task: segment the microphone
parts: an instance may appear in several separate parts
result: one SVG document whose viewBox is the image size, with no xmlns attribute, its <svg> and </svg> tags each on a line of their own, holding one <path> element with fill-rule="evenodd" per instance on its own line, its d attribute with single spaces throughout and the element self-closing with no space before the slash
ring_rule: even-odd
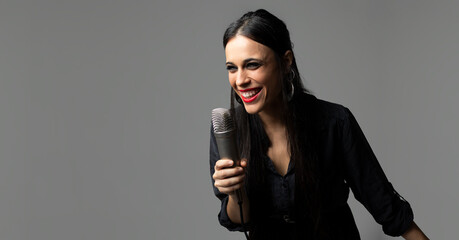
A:
<svg viewBox="0 0 459 240">
<path fill-rule="evenodd" d="M 236 136 L 236 130 L 229 110 L 224 108 L 217 108 L 212 110 L 212 122 L 214 134 L 216 141 L 219 154 L 221 158 L 225 158 L 233 160 L 233 167 L 239 166 L 240 162 L 240 157 L 239 153 L 237 149 Z M 241 189 L 237 189 L 236 193 L 238 201 L 242 203 L 242 194 Z"/>
<path fill-rule="evenodd" d="M 212 110 L 212 122 L 214 134 L 216 140 L 217 146 L 218 151 L 221 158 L 233 159 L 233 167 L 240 166 L 240 157 L 239 153 L 237 149 L 236 136 L 236 130 L 229 110 L 222 108 L 217 108 Z M 236 189 L 236 195 L 240 212 L 240 217 L 243 230 L 247 240 L 250 240 L 250 237 L 248 236 L 243 216 L 243 197 L 241 189 Z"/>
</svg>

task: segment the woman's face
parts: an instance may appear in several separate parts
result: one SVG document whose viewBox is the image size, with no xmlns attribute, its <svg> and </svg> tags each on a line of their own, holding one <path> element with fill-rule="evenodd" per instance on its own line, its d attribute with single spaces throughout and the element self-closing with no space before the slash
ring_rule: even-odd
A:
<svg viewBox="0 0 459 240">
<path fill-rule="evenodd" d="M 246 110 L 250 114 L 260 113 L 264 111 L 268 111 L 281 102 L 281 77 L 277 61 L 276 62 L 275 54 L 271 49 L 259 43 L 241 35 L 238 35 L 230 40 L 229 40 L 225 48 L 227 70 L 228 70 L 229 81 L 232 87 L 242 100 Z"/>
</svg>

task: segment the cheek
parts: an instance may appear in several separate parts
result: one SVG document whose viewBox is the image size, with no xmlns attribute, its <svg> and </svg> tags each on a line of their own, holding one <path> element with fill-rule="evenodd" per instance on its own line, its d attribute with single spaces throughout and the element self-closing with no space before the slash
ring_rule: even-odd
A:
<svg viewBox="0 0 459 240">
<path fill-rule="evenodd" d="M 229 83 L 231 86 L 231 87 L 235 88 L 236 84 L 236 80 L 234 76 L 231 75 L 233 74 L 229 74 L 228 77 Z"/>
<path fill-rule="evenodd" d="M 259 83 L 265 86 L 269 86 L 272 85 L 273 81 L 273 77 L 269 74 L 265 73 L 260 73 L 255 77 L 257 78 Z"/>
</svg>

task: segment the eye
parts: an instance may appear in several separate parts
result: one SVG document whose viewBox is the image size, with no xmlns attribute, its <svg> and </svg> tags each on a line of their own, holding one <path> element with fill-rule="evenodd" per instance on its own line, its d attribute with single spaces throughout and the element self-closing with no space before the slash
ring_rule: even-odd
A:
<svg viewBox="0 0 459 240">
<path fill-rule="evenodd" d="M 261 65 L 260 63 L 254 62 L 250 62 L 246 64 L 247 69 L 249 69 L 254 70 L 260 67 Z"/>
<path fill-rule="evenodd" d="M 229 72 L 233 72 L 237 70 L 237 67 L 236 67 L 232 65 L 227 65 L 226 68 Z"/>
</svg>

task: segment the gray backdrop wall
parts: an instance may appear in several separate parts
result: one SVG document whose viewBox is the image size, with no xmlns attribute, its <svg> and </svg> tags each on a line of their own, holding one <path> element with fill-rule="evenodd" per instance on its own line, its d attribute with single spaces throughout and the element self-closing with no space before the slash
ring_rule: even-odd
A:
<svg viewBox="0 0 459 240">
<path fill-rule="evenodd" d="M 413 207 L 416 221 L 432 239 L 454 239 L 458 237 L 459 207 L 458 121 L 459 87 L 459 1 L 398 0 L 246 1 L 109 1 L 95 0 L 67 1 L 42 1 L 0 0 L 0 239 L 11 240 L 152 239 L 165 240 L 188 239 L 243 239 L 243 234 L 228 232 L 217 223 L 219 201 L 212 194 L 208 164 L 209 115 L 212 108 L 229 106 L 229 86 L 224 64 L 225 60 L 221 39 L 227 25 L 248 10 L 265 8 L 284 19 L 291 32 L 299 65 L 307 87 L 320 98 L 343 104 L 354 112 L 391 182 Z M 362 206 L 350 199 L 363 239 L 389 239 Z"/>
</svg>

